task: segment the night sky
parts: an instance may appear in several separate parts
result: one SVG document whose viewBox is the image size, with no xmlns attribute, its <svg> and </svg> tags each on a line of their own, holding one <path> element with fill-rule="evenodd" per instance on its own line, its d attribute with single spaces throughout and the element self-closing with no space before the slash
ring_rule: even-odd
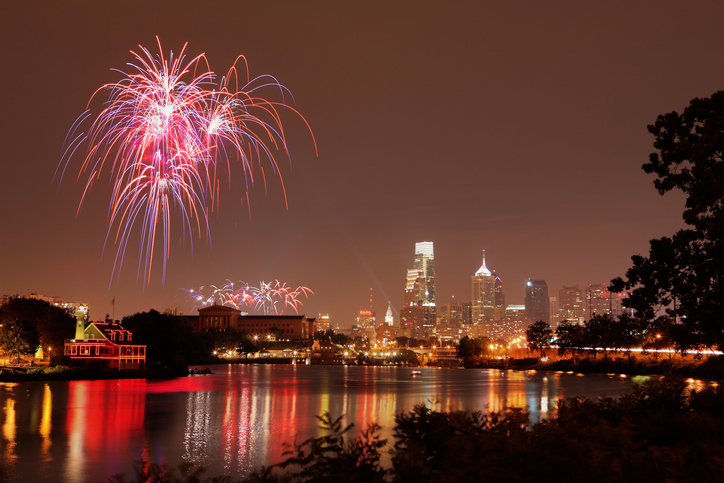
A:
<svg viewBox="0 0 724 483">
<path fill-rule="evenodd" d="M 507 303 L 523 303 L 526 279 L 544 278 L 553 297 L 563 285 L 602 283 L 625 273 L 633 254 L 648 252 L 648 240 L 679 230 L 684 197 L 674 193 L 661 197 L 641 167 L 654 147 L 646 128 L 660 114 L 684 108 L 693 97 L 705 97 L 724 87 L 724 5 L 713 2 L 372 2 L 357 2 L 7 2 L 3 5 L 1 101 L 2 171 L 0 183 L 0 295 L 39 293 L 88 304 L 94 321 L 113 311 L 116 319 L 141 311 L 179 307 L 187 314 L 191 309 L 181 289 L 239 280 L 252 284 L 277 279 L 291 286 L 306 285 L 315 292 L 300 311 L 312 316 L 326 312 L 340 325 L 350 325 L 359 310 L 368 308 L 370 287 L 378 317 L 383 317 L 389 300 L 398 312 L 403 300 L 406 269 L 412 267 L 415 241 L 435 242 L 438 304 L 470 301 L 471 281 L 486 248 L 488 266 L 502 277 Z M 302 122 L 290 112 L 282 114 L 292 161 L 278 154 L 289 206 L 287 210 L 278 178 L 250 189 L 251 217 L 238 184 L 222 190 L 220 210 L 210 216 L 211 242 L 195 239 L 193 250 L 173 244 L 164 285 L 161 281 L 161 253 L 157 253 L 149 285 L 137 280 L 138 240 L 128 248 L 120 279 L 111 278 L 116 247 L 110 243 L 103 255 L 109 201 L 108 174 L 94 187 L 79 216 L 75 216 L 85 182 L 74 181 L 82 159 L 75 156 L 62 183 L 54 178 L 65 136 L 97 87 L 121 78 L 112 68 L 125 69 L 139 43 L 157 54 L 156 35 L 165 51 L 179 52 L 187 41 L 187 55 L 206 54 L 212 70 L 224 74 L 239 54 L 247 57 L 252 77 L 271 73 L 294 94 L 296 107 L 311 125 L 320 154 Z"/>
</svg>

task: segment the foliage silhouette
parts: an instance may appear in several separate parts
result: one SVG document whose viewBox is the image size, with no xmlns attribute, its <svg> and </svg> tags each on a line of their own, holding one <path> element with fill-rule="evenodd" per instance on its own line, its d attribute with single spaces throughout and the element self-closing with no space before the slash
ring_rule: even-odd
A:
<svg viewBox="0 0 724 483">
<path fill-rule="evenodd" d="M 632 257 L 633 265 L 626 273 L 625 277 L 612 280 L 611 289 L 615 291 L 630 290 L 629 298 L 623 304 L 635 310 L 636 316 L 651 322 L 664 313 L 678 322 L 670 335 L 681 352 L 708 347 L 724 348 L 724 332 L 720 326 L 724 316 L 724 197 L 724 91 L 718 91 L 709 98 L 693 99 L 681 114 L 674 112 L 659 116 L 654 124 L 647 128 L 655 137 L 654 148 L 658 151 L 650 155 L 649 162 L 643 165 L 644 172 L 655 175 L 654 185 L 661 195 L 676 189 L 685 194 L 686 198 L 683 220 L 690 227 L 679 231 L 672 236 L 651 240 L 648 256 L 636 255 Z"/>
<path fill-rule="evenodd" d="M 533 351 L 538 351 L 541 356 L 543 355 L 544 351 L 550 347 L 553 336 L 553 332 L 549 324 L 541 320 L 532 324 L 526 331 L 526 335 L 528 347 Z"/>
</svg>

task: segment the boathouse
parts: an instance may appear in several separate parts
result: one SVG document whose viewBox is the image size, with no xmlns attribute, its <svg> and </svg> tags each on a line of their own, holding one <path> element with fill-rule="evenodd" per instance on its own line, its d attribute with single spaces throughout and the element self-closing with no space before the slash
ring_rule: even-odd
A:
<svg viewBox="0 0 724 483">
<path fill-rule="evenodd" d="M 132 345 L 132 333 L 122 327 L 120 323 L 111 321 L 99 322 L 93 322 L 85 326 L 85 313 L 78 311 L 76 315 L 76 333 L 74 339 L 65 339 L 64 354 L 73 361 L 80 362 L 89 362 L 96 361 L 107 367 L 120 370 L 129 369 L 145 369 L 146 355 L 146 345 Z"/>
</svg>

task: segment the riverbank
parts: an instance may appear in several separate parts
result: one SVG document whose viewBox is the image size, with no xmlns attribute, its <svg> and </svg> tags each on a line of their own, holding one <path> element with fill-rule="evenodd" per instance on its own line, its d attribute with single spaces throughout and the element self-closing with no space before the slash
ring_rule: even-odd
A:
<svg viewBox="0 0 724 483">
<path fill-rule="evenodd" d="M 671 358 L 636 357 L 590 358 L 566 359 L 541 363 L 537 358 L 502 360 L 491 360 L 468 365 L 468 369 L 490 368 L 494 369 L 523 371 L 527 370 L 556 371 L 596 374 L 654 375 L 675 376 L 724 382 L 724 356 L 711 356 L 698 359 L 692 357 L 682 358 L 678 356 Z M 121 371 L 94 366 L 68 366 L 0 367 L 0 382 L 51 381 L 114 379 L 164 379 L 189 375 L 188 366 L 182 364 L 175 367 L 161 366 L 154 366 L 141 370 L 125 370 Z M 239 364 L 291 364 L 291 360 L 272 360 L 233 361 L 228 363 Z"/>
<path fill-rule="evenodd" d="M 613 373 L 631 375 L 660 375 L 720 381 L 724 380 L 724 356 L 710 356 L 699 359 L 692 357 L 682 358 L 678 356 L 671 358 L 665 357 L 655 358 L 651 356 L 644 357 L 636 356 L 630 358 L 624 357 L 597 359 L 583 357 L 576 360 L 568 359 L 541 363 L 531 367 L 538 370 L 551 371 L 571 371 L 579 373 L 591 373 L 608 374 Z"/>
<path fill-rule="evenodd" d="M 165 379 L 184 376 L 188 375 L 188 365 L 179 365 L 174 367 L 162 366 L 155 366 L 140 370 L 121 370 L 89 366 L 45 366 L 23 367 L 0 367 L 0 382 L 52 381 L 91 380 L 116 379 Z"/>
</svg>

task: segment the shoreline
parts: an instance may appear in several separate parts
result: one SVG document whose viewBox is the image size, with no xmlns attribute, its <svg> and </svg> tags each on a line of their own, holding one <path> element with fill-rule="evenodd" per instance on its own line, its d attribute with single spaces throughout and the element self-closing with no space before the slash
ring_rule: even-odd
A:
<svg viewBox="0 0 724 483">
<path fill-rule="evenodd" d="M 631 358 L 589 359 L 584 357 L 574 362 L 571 358 L 549 362 L 542 362 L 530 368 L 537 370 L 555 372 L 559 371 L 568 372 L 608 374 L 614 373 L 618 374 L 660 376 L 690 378 L 714 381 L 724 381 L 724 356 L 710 356 L 701 360 L 691 359 L 648 359 Z"/>
<path fill-rule="evenodd" d="M 542 362 L 532 358 L 511 361 L 507 364 L 477 364 L 466 367 L 466 369 L 494 369 L 520 371 L 571 372 L 587 374 L 599 374 L 608 375 L 613 374 L 661 376 L 698 379 L 712 381 L 724 381 L 724 356 L 711 356 L 703 360 L 662 359 L 656 360 L 632 358 L 590 359 L 585 357 L 575 361 L 568 359 L 549 362 Z M 94 367 L 55 366 L 51 367 L 40 366 L 19 368 L 13 367 L 0 367 L 0 383 L 12 382 L 130 379 L 169 379 L 177 377 L 185 377 L 189 375 L 189 366 L 182 364 L 172 367 L 153 367 L 140 370 L 117 370 Z M 200 364 L 209 368 L 223 363 Z"/>
<path fill-rule="evenodd" d="M 125 379 L 170 379 L 188 375 L 188 365 L 173 367 L 156 367 L 143 369 L 125 370 L 120 371 L 112 369 L 64 366 L 44 367 L 40 366 L 19 368 L 13 367 L 0 367 L 0 383 L 17 382 L 71 381 L 78 380 L 102 380 Z"/>
</svg>

